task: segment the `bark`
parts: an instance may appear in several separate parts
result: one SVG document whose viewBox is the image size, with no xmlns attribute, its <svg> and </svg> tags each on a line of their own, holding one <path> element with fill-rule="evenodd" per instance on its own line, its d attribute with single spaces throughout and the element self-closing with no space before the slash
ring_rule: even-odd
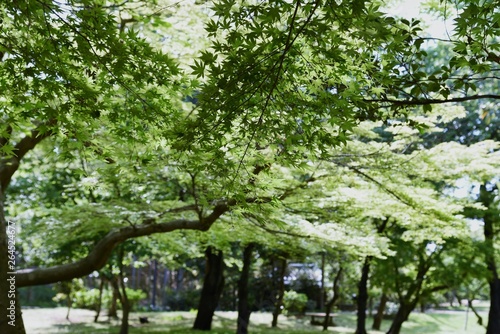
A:
<svg viewBox="0 0 500 334">
<path fill-rule="evenodd" d="M 500 333 L 500 280 L 497 276 L 489 282 L 490 290 L 490 306 L 487 330 L 486 334 L 496 334 Z"/>
<path fill-rule="evenodd" d="M 279 278 L 278 292 L 277 299 L 275 303 L 274 311 L 273 312 L 272 327 L 277 327 L 278 319 L 279 315 L 281 314 L 285 289 L 284 278 L 286 273 L 287 265 L 287 261 L 284 257 L 281 261 L 281 265 L 280 269 Z"/>
<path fill-rule="evenodd" d="M 488 326 L 486 329 L 486 334 L 496 334 L 500 333 L 500 280 L 495 260 L 495 249 L 494 245 L 495 231 L 494 225 L 498 220 L 498 215 L 490 208 L 494 202 L 494 194 L 486 189 L 486 185 L 481 185 L 479 198 L 482 204 L 488 209 L 485 214 L 483 219 L 484 223 L 485 260 L 489 275 L 488 284 L 490 288 L 490 310 L 488 314 Z"/>
<path fill-rule="evenodd" d="M 366 257 L 362 269 L 362 273 L 361 278 L 358 285 L 357 308 L 357 327 L 355 333 L 358 334 L 366 334 L 366 313 L 368 297 L 368 283 L 371 257 Z"/>
<path fill-rule="evenodd" d="M 121 289 L 120 299 L 122 307 L 122 316 L 120 330 L 120 334 L 128 334 L 129 325 L 128 321 L 131 308 L 131 305 L 126 291 L 126 287 L 124 282 L 123 267 L 123 260 L 124 254 L 123 247 L 121 247 L 119 255 L 119 267 L 120 271 L 118 276 L 119 280 L 120 289 Z"/>
<path fill-rule="evenodd" d="M 481 185 L 479 198 L 482 203 L 488 210 L 486 211 L 483 219 L 484 223 L 485 251 L 485 260 L 489 276 L 488 283 L 490 290 L 490 306 L 488 318 L 487 330 L 486 334 L 496 334 L 500 333 L 500 280 L 497 269 L 495 258 L 495 252 L 494 241 L 495 233 L 494 224 L 498 222 L 498 212 L 490 208 L 494 203 L 494 193 L 487 190 L 486 185 Z"/>
<path fill-rule="evenodd" d="M 467 299 L 468 305 L 468 306 L 472 311 L 473 312 L 477 319 L 477 323 L 481 326 L 483 326 L 483 320 L 479 313 L 477 311 L 474 307 L 473 304 L 473 300 L 471 299 Z"/>
<path fill-rule="evenodd" d="M 388 334 L 399 334 L 401 330 L 402 326 L 402 325 L 408 318 L 415 305 L 411 305 L 404 303 L 399 305 L 400 306 L 392 323 L 390 328 L 387 333 Z"/>
<path fill-rule="evenodd" d="M 321 255 L 321 285 L 320 290 L 319 303 L 318 308 L 323 310 L 326 297 L 325 299 L 325 258 L 326 256 L 325 252 L 322 252 Z"/>
<path fill-rule="evenodd" d="M 17 282 L 18 287 L 49 284 L 80 277 L 88 275 L 95 271 L 99 271 L 107 262 L 114 248 L 121 243 L 128 239 L 158 233 L 163 233 L 181 229 L 185 229 L 206 231 L 222 214 L 229 210 L 228 204 L 218 204 L 211 213 L 201 221 L 180 219 L 162 223 L 144 224 L 124 227 L 117 229 L 111 231 L 98 242 L 87 256 L 83 259 L 72 263 L 41 269 L 28 269 L 18 271 Z"/>
<path fill-rule="evenodd" d="M 387 296 L 384 292 L 381 297 L 379 305 L 377 309 L 377 312 L 374 318 L 374 323 L 373 321 L 372 329 L 376 330 L 380 330 L 380 329 L 384 314 L 386 305 L 388 298 Z"/>
<path fill-rule="evenodd" d="M 208 246 L 205 252 L 206 263 L 204 280 L 197 315 L 193 327 L 193 329 L 209 331 L 211 330 L 212 319 L 224 287 L 224 277 L 223 273 L 224 267 L 223 255 L 222 251 L 218 251 L 213 248 L 214 247 Z"/>
<path fill-rule="evenodd" d="M 334 279 L 333 290 L 333 296 L 331 300 L 326 304 L 326 313 L 323 325 L 323 331 L 327 331 L 330 323 L 330 314 L 333 307 L 339 299 L 340 297 L 339 288 L 340 290 L 340 280 L 342 276 L 343 271 L 343 267 L 340 267 Z"/>
<path fill-rule="evenodd" d="M 24 334 L 25 330 L 22 317 L 21 307 L 19 301 L 17 288 L 21 287 L 18 274 L 9 274 L 16 271 L 14 259 L 9 259 L 9 238 L 7 232 L 8 222 L 6 221 L 4 208 L 6 191 L 14 174 L 18 169 L 22 158 L 39 143 L 45 138 L 49 136 L 52 132 L 48 131 L 42 134 L 38 128 L 32 131 L 30 135 L 23 138 L 15 145 L 12 157 L 6 158 L 0 155 L 0 292 L 0 333 L 19 334 Z M 0 139 L 0 147 L 7 144 L 10 139 L 6 137 Z M 56 123 L 51 121 L 43 126 L 53 125 Z M 10 126 L 8 132 L 13 131 Z M 14 246 L 11 242 L 10 246 Z M 15 229 L 8 229 L 15 231 Z"/>
<path fill-rule="evenodd" d="M 255 246 L 253 243 L 251 243 L 245 247 L 243 254 L 243 266 L 240 278 L 238 282 L 238 309 L 237 330 L 237 334 L 247 334 L 251 310 L 249 303 L 248 296 L 249 289 L 248 288 L 248 284 L 252 259 L 253 250 Z"/>
<path fill-rule="evenodd" d="M 102 307 L 102 299 L 105 281 L 101 274 L 101 276 L 99 288 L 99 293 L 98 302 L 96 308 L 96 314 L 94 318 L 94 322 L 98 322 L 98 320 Z"/>
<path fill-rule="evenodd" d="M 109 281 L 110 281 L 111 286 L 112 290 L 112 294 L 111 303 L 108 312 L 108 316 L 114 319 L 118 319 L 117 308 L 117 301 L 121 299 L 120 294 L 119 288 L 116 276 L 112 276 Z"/>
</svg>

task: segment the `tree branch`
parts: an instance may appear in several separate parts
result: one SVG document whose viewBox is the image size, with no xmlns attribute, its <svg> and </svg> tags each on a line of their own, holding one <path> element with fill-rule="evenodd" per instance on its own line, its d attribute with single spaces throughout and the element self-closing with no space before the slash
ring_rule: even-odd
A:
<svg viewBox="0 0 500 334">
<path fill-rule="evenodd" d="M 392 99 L 388 98 L 384 99 L 363 99 L 364 102 L 373 103 L 387 103 L 392 104 L 398 106 L 410 106 L 425 105 L 440 104 L 449 103 L 470 101 L 474 100 L 487 99 L 493 99 L 497 100 L 500 99 L 500 95 L 490 94 L 485 94 L 483 95 L 478 95 L 459 97 L 447 99 L 424 99 L 402 100 Z"/>
<path fill-rule="evenodd" d="M 14 156 L 11 157 L 0 162 L 0 184 L 2 191 L 5 191 L 9 184 L 13 175 L 19 167 L 21 159 L 31 150 L 39 143 L 44 139 L 50 136 L 52 133 L 49 129 L 41 133 L 41 129 L 51 125 L 55 125 L 55 120 L 52 120 L 47 123 L 37 127 L 36 129 L 32 130 L 30 135 L 25 137 L 18 142 L 14 149 Z"/>
<path fill-rule="evenodd" d="M 105 265 L 113 250 L 116 246 L 128 239 L 138 237 L 150 235 L 158 233 L 163 233 L 181 229 L 188 230 L 199 230 L 204 231 L 208 230 L 215 221 L 223 214 L 230 209 L 228 205 L 219 205 L 214 208 L 211 214 L 204 218 L 203 221 L 179 219 L 163 223 L 153 224 L 143 224 L 123 227 L 111 231 L 95 245 L 91 252 L 84 258 L 78 261 L 72 263 L 60 265 L 48 268 L 18 270 L 16 278 L 16 283 L 18 287 L 48 284 L 84 276 L 100 269 Z"/>
</svg>

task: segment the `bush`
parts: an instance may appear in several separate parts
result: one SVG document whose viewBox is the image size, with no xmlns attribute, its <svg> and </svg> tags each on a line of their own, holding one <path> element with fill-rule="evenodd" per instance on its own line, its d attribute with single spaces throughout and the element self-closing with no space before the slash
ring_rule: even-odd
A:
<svg viewBox="0 0 500 334">
<path fill-rule="evenodd" d="M 283 302 L 286 314 L 297 313 L 304 313 L 305 309 L 307 305 L 308 299 L 306 294 L 298 293 L 295 291 L 287 291 L 284 295 Z"/>
<path fill-rule="evenodd" d="M 72 306 L 75 308 L 81 308 L 93 310 L 97 310 L 99 298 L 99 289 L 93 289 L 87 290 L 80 290 L 73 292 L 71 296 L 73 302 Z M 103 306 L 109 300 L 110 294 L 104 291 L 103 296 Z"/>
<path fill-rule="evenodd" d="M 80 290 L 72 293 L 73 305 L 71 305 L 75 308 L 81 308 L 93 310 L 97 310 L 99 297 L 99 289 L 92 289 L 88 290 Z M 145 299 L 147 296 L 145 292 L 141 290 L 137 290 L 126 288 L 127 296 L 131 305 L 133 310 L 140 300 Z M 106 289 L 103 291 L 102 304 L 103 308 L 110 303 L 112 296 L 112 292 Z M 121 309 L 121 305 L 118 301 L 118 309 Z"/>
</svg>

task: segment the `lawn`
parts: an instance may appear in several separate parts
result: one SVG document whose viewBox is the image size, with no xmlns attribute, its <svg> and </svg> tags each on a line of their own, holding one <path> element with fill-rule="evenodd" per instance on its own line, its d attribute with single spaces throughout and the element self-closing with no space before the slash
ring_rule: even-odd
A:
<svg viewBox="0 0 500 334">
<path fill-rule="evenodd" d="M 65 319 L 66 309 L 62 308 L 45 309 L 23 309 L 24 318 L 27 334 L 66 333 L 79 334 L 118 333 L 119 322 L 102 317 L 98 323 L 93 323 L 94 312 L 80 309 L 71 310 L 69 321 Z M 442 312 L 414 313 L 403 327 L 402 334 L 481 334 L 485 333 L 485 329 L 477 325 L 475 316 L 469 312 L 467 330 L 465 330 L 466 313 L 462 311 L 440 311 Z M 190 329 L 196 314 L 192 312 L 156 312 L 152 313 L 133 313 L 130 318 L 130 334 L 149 333 L 178 333 L 182 334 L 201 333 Z M 322 331 L 320 327 L 310 325 L 307 317 L 300 318 L 280 316 L 278 329 L 270 329 L 271 313 L 253 313 L 251 317 L 250 332 L 258 334 L 288 333 L 303 334 Z M 215 312 L 212 334 L 235 334 L 235 326 L 236 312 Z M 329 328 L 329 333 L 353 333 L 355 326 L 355 315 L 351 313 L 342 313 L 335 320 L 338 326 Z M 390 325 L 390 321 L 384 321 L 381 331 L 369 331 L 370 334 L 383 334 Z M 147 316 L 150 323 L 141 325 L 138 320 L 139 316 Z M 482 313 L 484 320 L 487 321 L 487 313 Z M 367 320 L 368 327 L 371 327 L 371 319 Z"/>
</svg>

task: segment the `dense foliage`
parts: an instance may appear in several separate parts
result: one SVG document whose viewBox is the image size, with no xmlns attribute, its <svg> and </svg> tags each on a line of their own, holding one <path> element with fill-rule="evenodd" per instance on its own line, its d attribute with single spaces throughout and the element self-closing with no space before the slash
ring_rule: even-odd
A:
<svg viewBox="0 0 500 334">
<path fill-rule="evenodd" d="M 498 72 L 500 64 L 500 16 L 495 1 L 428 2 L 428 13 L 452 21 L 445 38 L 428 35 L 420 17 L 408 19 L 386 14 L 382 3 L 362 1 L 279 1 L 265 2 L 230 0 L 171 3 L 167 1 L 35 1 L 0 3 L 0 120 L 0 254 L 8 253 L 7 221 L 17 223 L 17 283 L 19 287 L 53 283 L 93 274 L 111 287 L 126 309 L 129 302 L 124 279 L 150 257 L 173 270 L 188 270 L 194 283 L 202 276 L 225 282 L 222 273 L 212 273 L 212 254 L 221 268 L 252 277 L 225 280 L 234 290 L 242 291 L 250 278 L 263 287 L 260 294 L 274 294 L 271 304 L 277 319 L 283 302 L 302 312 L 304 301 L 284 288 L 294 285 L 285 281 L 288 260 L 323 268 L 319 306 L 333 307 L 341 293 L 359 287 L 358 309 L 366 308 L 367 285 L 400 305 L 390 333 L 397 333 L 417 303 L 432 299 L 436 291 L 473 289 L 479 279 L 489 284 L 491 305 L 487 333 L 500 331 L 500 290 L 498 271 L 498 173 L 500 162 L 498 135 Z M 317 254 L 328 255 L 333 296 L 325 291 L 325 264 L 319 266 Z M 8 261 L 0 262 L 0 291 L 7 289 Z M 469 219 L 483 223 L 484 234 L 477 236 Z M 201 260 L 205 252 L 204 276 L 194 268 Z M 0 308 L 5 310 L 12 301 L 2 294 Z M 17 332 L 24 332 L 17 302 Z M 10 332 L 13 326 L 1 321 L 0 332 Z M 476 266 L 468 273 L 463 256 Z M 364 333 L 364 319 L 359 319 L 357 333 Z M 384 277 L 383 271 L 395 272 L 394 277 Z M 457 194 L 472 189 L 464 197 Z"/>
</svg>

